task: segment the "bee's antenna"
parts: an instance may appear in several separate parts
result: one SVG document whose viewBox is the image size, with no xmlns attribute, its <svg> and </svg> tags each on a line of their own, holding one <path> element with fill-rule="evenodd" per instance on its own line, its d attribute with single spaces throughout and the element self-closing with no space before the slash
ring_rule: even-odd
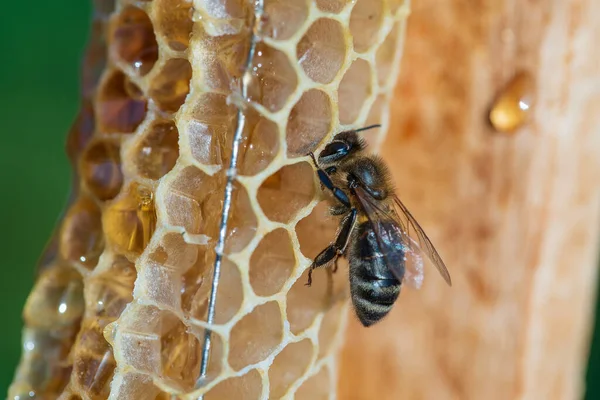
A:
<svg viewBox="0 0 600 400">
<path fill-rule="evenodd" d="M 354 130 L 356 133 L 372 129 L 381 127 L 381 125 L 379 124 L 376 124 L 372 125 L 365 127 Z"/>
</svg>

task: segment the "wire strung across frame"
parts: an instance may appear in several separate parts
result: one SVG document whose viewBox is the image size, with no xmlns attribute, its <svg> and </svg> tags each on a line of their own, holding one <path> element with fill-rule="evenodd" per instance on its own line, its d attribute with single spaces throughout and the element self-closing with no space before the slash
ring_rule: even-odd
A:
<svg viewBox="0 0 600 400">
<path fill-rule="evenodd" d="M 237 122 L 233 140 L 232 150 L 232 154 L 227 172 L 227 177 L 223 207 L 219 229 L 219 234 L 216 249 L 216 256 L 214 264 L 214 270 L 208 307 L 207 320 L 207 326 L 214 324 L 217 294 L 220 276 L 221 263 L 224 250 L 229 213 L 231 208 L 231 201 L 233 186 L 237 173 L 237 162 L 239 149 L 246 118 L 241 106 L 238 106 L 237 115 Z M 264 0 L 254 0 L 254 19 L 250 46 L 244 68 L 244 74 L 242 78 L 241 97 L 247 101 L 249 83 L 251 79 L 251 69 L 258 40 L 258 29 L 264 9 Z M 208 363 L 210 356 L 212 331 L 206 327 L 200 368 L 200 375 L 196 383 L 196 388 L 201 387 L 205 382 L 207 373 Z M 205 395 L 200 395 L 199 400 L 203 399 Z"/>
</svg>

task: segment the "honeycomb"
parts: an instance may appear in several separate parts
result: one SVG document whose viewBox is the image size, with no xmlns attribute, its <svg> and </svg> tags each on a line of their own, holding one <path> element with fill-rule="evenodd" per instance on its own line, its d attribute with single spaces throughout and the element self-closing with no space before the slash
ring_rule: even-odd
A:
<svg viewBox="0 0 600 400">
<path fill-rule="evenodd" d="M 237 0 L 96 0 L 92 33 L 83 71 L 81 111 L 68 136 L 67 153 L 74 169 L 74 186 L 67 210 L 39 265 L 39 276 L 24 308 L 23 354 L 8 396 L 12 399 L 197 399 L 327 399 L 336 398 L 336 353 L 343 340 L 348 292 L 345 272 L 315 271 L 313 287 L 305 287 L 310 260 L 334 237 L 337 221 L 327 215 L 327 206 L 306 153 L 319 150 L 336 132 L 381 122 L 383 129 L 364 133 L 367 141 L 378 147 L 388 122 L 388 105 L 398 72 L 409 4 L 404 0 L 267 0 L 263 3 Z M 219 228 L 239 111 L 245 117 L 237 162 L 213 324 L 207 320 Z M 199 376 L 206 329 L 210 329 L 212 339 L 206 377 Z M 246 64 L 253 43 L 256 47 L 248 68 Z"/>
</svg>

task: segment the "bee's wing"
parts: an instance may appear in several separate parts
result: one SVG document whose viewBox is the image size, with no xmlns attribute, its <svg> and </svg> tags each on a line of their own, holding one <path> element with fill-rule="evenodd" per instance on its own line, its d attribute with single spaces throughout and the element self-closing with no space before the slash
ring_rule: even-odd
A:
<svg viewBox="0 0 600 400">
<path fill-rule="evenodd" d="M 417 289 L 421 287 L 423 280 L 423 262 L 422 251 L 415 240 L 405 233 L 407 231 L 405 225 L 393 210 L 389 211 L 382 208 L 375 199 L 358 186 L 355 190 L 355 195 L 369 220 L 373 228 L 377 242 L 381 251 L 387 267 L 394 275 L 402 283 Z M 402 247 L 402 252 L 399 252 L 397 248 L 393 248 L 398 242 Z M 396 224 L 384 224 L 383 221 L 392 221 Z M 404 258 L 403 260 L 397 259 L 396 255 Z"/>
<path fill-rule="evenodd" d="M 451 277 L 443 261 L 433 245 L 419 224 L 406 207 L 395 194 L 393 196 L 394 202 L 397 207 L 398 213 L 394 212 L 395 213 L 399 223 L 409 240 L 416 244 L 428 257 L 435 266 L 448 285 L 452 287 Z M 416 237 L 414 237 L 410 235 L 415 235 Z"/>
</svg>

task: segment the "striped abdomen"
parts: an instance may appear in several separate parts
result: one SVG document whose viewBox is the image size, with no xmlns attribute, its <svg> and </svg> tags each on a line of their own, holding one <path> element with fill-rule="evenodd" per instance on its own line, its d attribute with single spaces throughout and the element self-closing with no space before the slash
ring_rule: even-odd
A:
<svg viewBox="0 0 600 400">
<path fill-rule="evenodd" d="M 383 249 L 379 246 L 371 222 L 362 222 L 355 229 L 350 245 L 349 253 L 350 271 L 350 284 L 351 296 L 356 314 L 364 326 L 369 326 L 377 322 L 387 315 L 400 293 L 400 282 L 387 267 L 386 262 L 403 263 L 403 256 L 402 247 L 383 241 Z M 403 270 L 403 264 L 400 269 Z"/>
</svg>

